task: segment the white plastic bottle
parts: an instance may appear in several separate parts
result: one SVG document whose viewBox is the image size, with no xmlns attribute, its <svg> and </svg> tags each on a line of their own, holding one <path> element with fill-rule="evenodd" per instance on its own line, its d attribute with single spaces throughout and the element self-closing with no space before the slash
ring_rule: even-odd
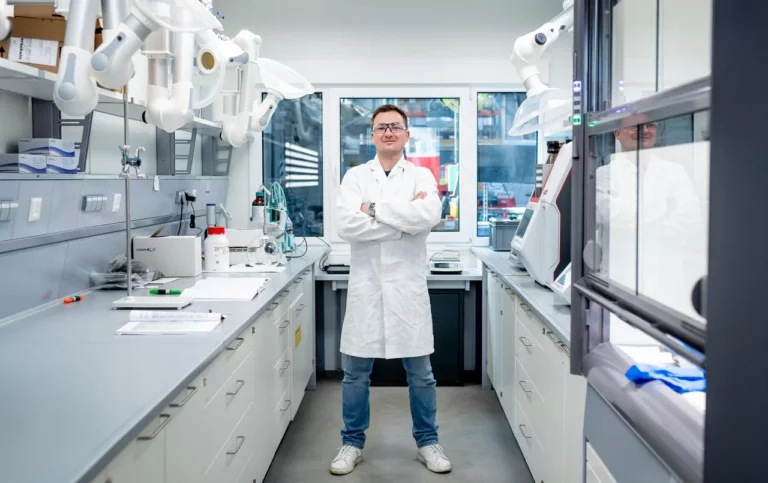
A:
<svg viewBox="0 0 768 483">
<path fill-rule="evenodd" d="M 204 243 L 204 270 L 216 272 L 229 271 L 229 241 L 226 236 L 224 227 L 215 227 L 208 227 L 208 236 Z"/>
</svg>

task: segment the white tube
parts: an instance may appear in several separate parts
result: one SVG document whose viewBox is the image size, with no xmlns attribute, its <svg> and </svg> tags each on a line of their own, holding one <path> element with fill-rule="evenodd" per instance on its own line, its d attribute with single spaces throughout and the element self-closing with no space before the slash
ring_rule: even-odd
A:
<svg viewBox="0 0 768 483">
<path fill-rule="evenodd" d="M 93 50 L 93 29 L 97 15 L 98 4 L 89 0 L 72 0 L 70 12 L 66 27 L 65 44 L 61 52 L 57 79 L 54 86 L 54 101 L 59 110 L 70 116 L 85 116 L 94 110 L 98 102 L 98 93 L 96 83 L 90 76 L 89 68 Z"/>
<path fill-rule="evenodd" d="M 258 57 L 261 41 L 260 36 L 244 30 L 239 32 L 233 40 L 236 45 L 242 49 L 247 58 L 241 69 L 241 80 L 237 115 L 223 121 L 222 139 L 234 147 L 240 147 L 247 141 L 253 113 L 256 75 L 257 66 L 255 62 Z"/>
<path fill-rule="evenodd" d="M 0 41 L 4 40 L 9 34 L 11 29 L 11 25 L 6 12 L 5 12 L 7 5 L 6 0 L 0 0 Z"/>
<path fill-rule="evenodd" d="M 171 87 L 170 98 L 168 98 L 166 85 L 149 85 L 149 96 L 147 114 L 147 121 L 168 133 L 173 132 L 184 126 L 191 117 L 190 104 L 192 85 L 191 79 L 194 54 L 194 33 L 174 33 L 174 56 L 173 83 Z M 162 59 L 150 59 L 153 64 Z"/>
<path fill-rule="evenodd" d="M 134 9 L 134 10 L 115 31 L 109 33 L 112 38 L 108 41 L 105 33 L 104 42 L 95 52 L 91 61 L 91 65 L 96 81 L 104 87 L 115 89 L 125 86 L 135 73 L 132 59 L 133 55 L 139 51 L 143 42 L 157 26 L 141 13 Z"/>
</svg>

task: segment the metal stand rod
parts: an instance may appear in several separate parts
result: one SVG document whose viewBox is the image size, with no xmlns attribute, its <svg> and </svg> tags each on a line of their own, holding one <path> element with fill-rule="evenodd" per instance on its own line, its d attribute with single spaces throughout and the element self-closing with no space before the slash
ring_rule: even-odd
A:
<svg viewBox="0 0 768 483">
<path fill-rule="evenodd" d="M 130 166 L 129 169 L 125 170 L 124 174 L 125 178 L 125 204 L 126 226 L 126 248 L 127 270 L 127 293 L 128 297 L 132 296 L 132 268 L 131 245 L 132 236 L 131 231 L 131 218 L 130 207 L 131 203 L 130 190 Z M 124 146 L 129 146 L 129 134 L 128 99 L 128 85 L 126 84 L 123 89 L 124 127 Z"/>
</svg>

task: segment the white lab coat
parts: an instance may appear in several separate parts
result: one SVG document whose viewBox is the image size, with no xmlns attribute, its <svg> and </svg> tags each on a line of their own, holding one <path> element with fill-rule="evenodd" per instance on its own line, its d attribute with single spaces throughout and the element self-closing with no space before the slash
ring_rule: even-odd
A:
<svg viewBox="0 0 768 483">
<path fill-rule="evenodd" d="M 352 168 L 344 177 L 337 205 L 339 236 L 350 243 L 351 255 L 347 300 L 341 340 L 341 352 L 351 356 L 371 358 L 398 358 L 424 356 L 434 351 L 431 311 L 425 272 L 427 267 L 426 237 L 441 220 L 441 206 L 434 177 L 429 170 L 401 158 L 387 177 L 377 158 L 363 165 Z M 363 202 L 375 202 L 375 219 L 360 211 Z M 412 200 L 419 191 L 427 192 L 426 200 Z"/>
<path fill-rule="evenodd" d="M 703 206 L 685 169 L 678 163 L 659 158 L 650 150 L 640 150 L 640 163 L 647 167 L 639 180 L 640 194 L 638 198 L 638 173 L 636 165 L 623 152 L 612 156 L 611 163 L 596 170 L 596 212 L 603 254 L 600 271 L 613 281 L 678 311 L 697 317 L 691 302 L 691 291 L 695 283 L 706 271 L 706 226 Z"/>
</svg>

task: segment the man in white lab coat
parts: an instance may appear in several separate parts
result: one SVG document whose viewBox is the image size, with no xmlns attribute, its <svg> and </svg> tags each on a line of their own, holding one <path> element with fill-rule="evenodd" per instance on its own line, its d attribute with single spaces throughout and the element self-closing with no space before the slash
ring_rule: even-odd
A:
<svg viewBox="0 0 768 483">
<path fill-rule="evenodd" d="M 692 316 L 696 316 L 690 301 L 693 286 L 706 269 L 706 228 L 701 203 L 690 177 L 681 163 L 692 157 L 692 143 L 656 148 L 658 123 L 644 123 L 642 119 L 629 119 L 626 127 L 613 132 L 621 147 L 621 152 L 611 156 L 610 164 L 598 168 L 596 172 L 596 205 L 598 226 L 603 254 L 600 271 L 611 280 L 674 309 Z M 708 162 L 708 159 L 693 159 L 694 162 Z"/>
<path fill-rule="evenodd" d="M 349 474 L 362 459 L 362 451 L 369 422 L 369 394 L 370 376 L 375 358 L 401 358 L 407 374 L 414 437 L 417 443 L 418 457 L 432 472 L 444 473 L 451 470 L 451 465 L 438 442 L 436 418 L 436 389 L 429 356 L 434 351 L 431 312 L 425 272 L 427 265 L 426 239 L 431 230 L 441 220 L 441 205 L 434 176 L 427 168 L 419 167 L 404 159 L 404 147 L 410 136 L 406 114 L 395 105 L 382 105 L 372 115 L 372 138 L 377 150 L 376 158 L 347 172 L 342 182 L 337 211 L 340 237 L 350 243 L 351 257 L 346 312 L 343 325 L 341 345 L 344 375 L 342 391 L 344 428 L 341 433 L 343 446 L 331 465 L 331 474 Z"/>
</svg>

